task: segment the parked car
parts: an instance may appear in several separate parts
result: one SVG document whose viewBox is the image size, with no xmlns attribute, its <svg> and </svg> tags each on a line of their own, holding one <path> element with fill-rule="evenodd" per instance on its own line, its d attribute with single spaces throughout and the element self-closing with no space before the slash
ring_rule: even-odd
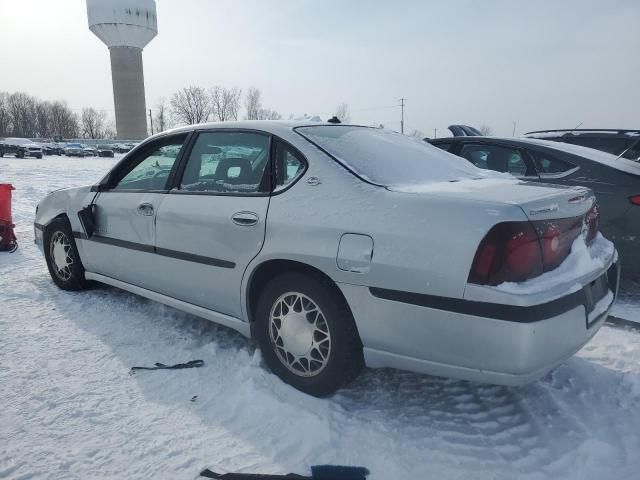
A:
<svg viewBox="0 0 640 480">
<path fill-rule="evenodd" d="M 598 211 L 592 191 L 583 187 L 568 188 L 520 181 L 512 177 L 489 172 L 420 141 L 380 129 L 355 126 L 264 121 L 216 123 L 182 128 L 152 136 L 118 163 L 97 185 L 52 192 L 36 208 L 35 233 L 53 281 L 64 290 L 81 290 L 89 279 L 118 287 L 230 327 L 257 340 L 267 365 L 284 381 L 312 395 L 328 395 L 357 376 L 363 366 L 390 367 L 492 383 L 515 385 L 534 381 L 579 350 L 600 329 L 617 294 L 618 272 L 617 254 L 612 244 L 597 232 Z"/>
<path fill-rule="evenodd" d="M 524 135 L 529 138 L 535 138 L 578 145 L 603 151 L 618 156 L 633 160 L 640 160 L 640 130 L 612 129 L 574 129 L 572 130 L 548 130 L 528 132 Z"/>
<path fill-rule="evenodd" d="M 133 145 L 129 144 L 128 144 L 119 143 L 114 145 L 114 150 L 118 153 L 128 153 L 133 147 Z"/>
<path fill-rule="evenodd" d="M 44 154 L 47 155 L 56 155 L 61 156 L 64 152 L 64 148 L 56 143 L 52 143 L 48 142 L 50 143 L 42 143 L 41 145 L 43 149 Z"/>
<path fill-rule="evenodd" d="M 26 138 L 21 138 L 11 137 L 5 139 L 3 143 L 0 147 L 0 157 L 2 157 L 6 154 L 14 155 L 18 158 L 33 157 L 38 158 L 42 158 L 43 154 L 43 150 L 41 146 Z"/>
<path fill-rule="evenodd" d="M 85 155 L 84 148 L 82 144 L 76 143 L 68 143 L 64 149 L 64 152 L 66 156 L 71 156 L 84 157 Z"/>
<path fill-rule="evenodd" d="M 98 145 L 97 148 L 97 156 L 102 157 L 114 157 L 114 151 L 112 146 L 110 145 Z"/>
<path fill-rule="evenodd" d="M 87 145 L 83 146 L 84 156 L 97 156 L 97 150 L 95 147 L 91 146 L 85 146 Z"/>
<path fill-rule="evenodd" d="M 588 187 L 594 190 L 601 207 L 601 229 L 604 235 L 615 243 L 624 263 L 623 275 L 628 278 L 640 276 L 640 163 L 589 148 L 543 140 L 464 136 L 431 140 L 430 143 L 456 155 L 465 158 L 478 167 L 512 174 L 524 180 L 571 186 L 579 185 Z"/>
</svg>

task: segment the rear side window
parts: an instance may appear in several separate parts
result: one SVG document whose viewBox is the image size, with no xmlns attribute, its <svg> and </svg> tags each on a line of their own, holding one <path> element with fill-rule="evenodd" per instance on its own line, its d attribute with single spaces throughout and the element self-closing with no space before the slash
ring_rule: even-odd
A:
<svg viewBox="0 0 640 480">
<path fill-rule="evenodd" d="M 479 168 L 487 169 L 505 173 L 509 173 L 516 176 L 525 176 L 527 172 L 527 168 L 525 163 L 519 150 L 501 146 L 481 144 L 465 144 L 462 148 L 460 155 L 468 160 Z"/>
<path fill-rule="evenodd" d="M 550 175 L 561 174 L 572 170 L 577 167 L 570 163 L 545 154 L 541 154 L 535 153 L 534 158 L 537 171 L 541 175 L 545 174 Z"/>
<path fill-rule="evenodd" d="M 305 163 L 301 154 L 291 147 L 281 141 L 277 141 L 275 149 L 275 163 L 276 185 L 275 191 L 282 189 L 296 180 L 303 172 L 305 167 Z"/>
<path fill-rule="evenodd" d="M 615 137 L 601 137 L 582 135 L 565 137 L 567 143 L 570 143 L 607 152 L 617 156 L 627 148 L 627 143 L 625 138 Z"/>
<path fill-rule="evenodd" d="M 189 155 L 179 189 L 184 192 L 214 193 L 254 194 L 268 191 L 269 182 L 265 170 L 269 162 L 269 150 L 270 140 L 267 135 L 253 132 L 218 131 L 200 133 Z"/>
</svg>

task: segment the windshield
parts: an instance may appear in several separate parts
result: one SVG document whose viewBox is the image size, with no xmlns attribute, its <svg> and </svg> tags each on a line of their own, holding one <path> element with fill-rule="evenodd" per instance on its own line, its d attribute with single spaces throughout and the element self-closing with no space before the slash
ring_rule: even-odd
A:
<svg viewBox="0 0 640 480">
<path fill-rule="evenodd" d="M 296 131 L 321 148 L 354 173 L 366 181 L 380 186 L 393 187 L 484 177 L 483 172 L 464 159 L 445 152 L 425 142 L 386 130 L 366 127 L 331 125 L 297 127 Z"/>
</svg>

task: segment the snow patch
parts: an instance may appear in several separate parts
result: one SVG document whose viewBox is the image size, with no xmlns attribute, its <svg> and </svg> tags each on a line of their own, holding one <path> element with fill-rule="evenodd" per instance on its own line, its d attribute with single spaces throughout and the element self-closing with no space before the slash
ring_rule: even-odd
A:
<svg viewBox="0 0 640 480">
<path fill-rule="evenodd" d="M 571 284 L 577 279 L 581 278 L 593 272 L 604 268 L 615 253 L 614 244 L 607 239 L 599 232 L 591 244 L 587 246 L 582 235 L 575 239 L 572 245 L 570 254 L 556 269 L 524 282 L 505 282 L 498 285 L 494 288 L 503 292 L 522 295 L 534 294 L 550 290 L 559 286 Z M 579 284 L 573 284 L 566 293 L 571 293 L 583 287 Z"/>
</svg>

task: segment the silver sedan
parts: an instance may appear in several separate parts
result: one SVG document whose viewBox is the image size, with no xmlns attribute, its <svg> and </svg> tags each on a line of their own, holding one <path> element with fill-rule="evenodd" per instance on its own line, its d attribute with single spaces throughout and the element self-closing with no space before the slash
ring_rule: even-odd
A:
<svg viewBox="0 0 640 480">
<path fill-rule="evenodd" d="M 433 146 L 385 130 L 347 125 L 276 122 L 237 122 L 191 126 L 152 136 L 130 152 L 96 185 L 53 192 L 39 203 L 35 223 L 36 241 L 43 251 L 52 280 L 64 290 L 81 290 L 89 279 L 115 286 L 227 326 L 258 340 L 266 365 L 284 381 L 305 392 L 318 396 L 330 394 L 356 377 L 364 366 L 389 367 L 492 383 L 515 385 L 534 381 L 580 349 L 599 330 L 617 294 L 618 269 L 616 248 L 598 233 L 598 207 L 590 190 L 521 182 L 513 177 L 484 171 Z"/>
</svg>

